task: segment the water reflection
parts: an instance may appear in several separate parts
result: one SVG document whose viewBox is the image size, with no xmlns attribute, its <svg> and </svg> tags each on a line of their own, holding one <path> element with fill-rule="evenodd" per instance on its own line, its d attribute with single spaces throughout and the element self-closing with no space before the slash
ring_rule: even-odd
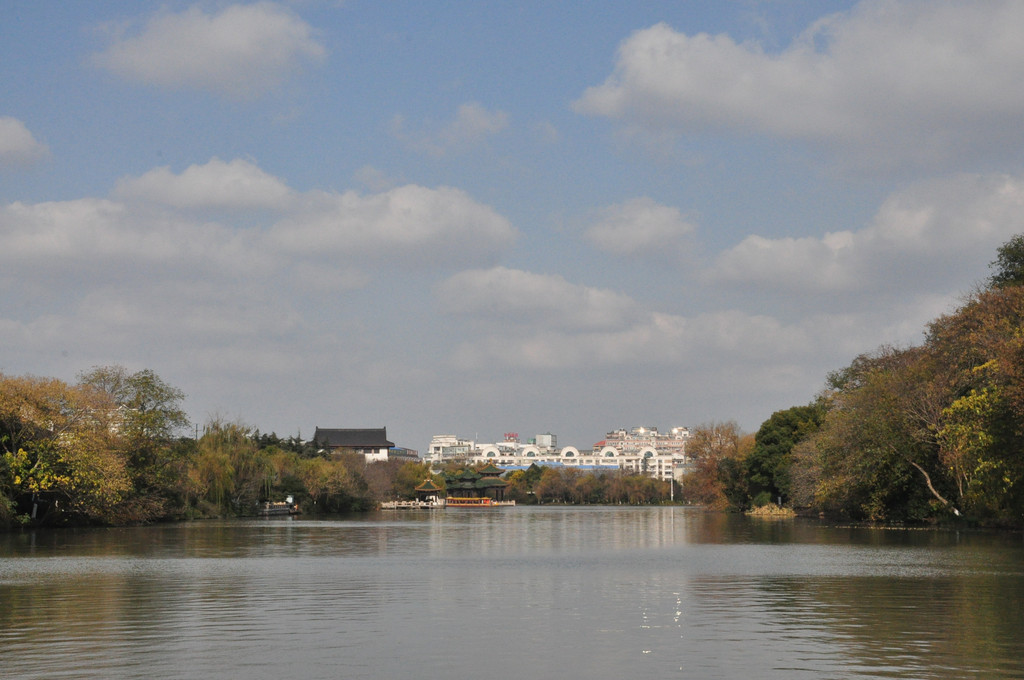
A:
<svg viewBox="0 0 1024 680">
<path fill-rule="evenodd" d="M 0 650 L 5 678 L 281 678 L 391 678 L 430 675 L 518 678 L 523 675 L 601 678 L 639 677 L 876 678 L 1023 677 L 1024 546 L 1019 537 L 978 533 L 885 531 L 832 527 L 818 522 L 769 522 L 670 508 L 519 508 L 498 510 L 377 514 L 350 518 L 207 522 L 128 529 L 60 531 L 0 537 Z"/>
</svg>

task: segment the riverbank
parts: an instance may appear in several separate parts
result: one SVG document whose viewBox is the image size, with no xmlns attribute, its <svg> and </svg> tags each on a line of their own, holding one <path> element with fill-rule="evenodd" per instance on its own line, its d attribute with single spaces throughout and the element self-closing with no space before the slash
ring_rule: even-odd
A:
<svg viewBox="0 0 1024 680">
<path fill-rule="evenodd" d="M 763 506 L 759 506 L 745 512 L 746 516 L 769 518 L 794 518 L 798 515 L 793 509 L 785 507 L 781 507 L 775 504 L 771 503 Z"/>
</svg>

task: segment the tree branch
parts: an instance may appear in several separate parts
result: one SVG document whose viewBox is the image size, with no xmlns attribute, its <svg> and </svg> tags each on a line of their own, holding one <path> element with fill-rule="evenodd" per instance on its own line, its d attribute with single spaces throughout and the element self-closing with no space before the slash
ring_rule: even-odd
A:
<svg viewBox="0 0 1024 680">
<path fill-rule="evenodd" d="M 956 516 L 960 516 L 959 510 L 954 506 L 937 491 L 933 485 L 930 477 L 923 467 L 910 459 L 909 463 L 918 470 L 919 470 L 924 477 L 928 488 L 935 498 L 936 498 L 946 506 L 952 508 L 953 512 Z"/>
</svg>

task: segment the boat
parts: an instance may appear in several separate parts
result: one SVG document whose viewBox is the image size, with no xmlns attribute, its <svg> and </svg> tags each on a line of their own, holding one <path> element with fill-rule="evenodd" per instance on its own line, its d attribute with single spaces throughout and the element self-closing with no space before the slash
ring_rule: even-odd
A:
<svg viewBox="0 0 1024 680">
<path fill-rule="evenodd" d="M 271 502 L 269 501 L 262 503 L 259 509 L 259 515 L 264 517 L 277 516 L 287 516 L 300 514 L 300 510 L 298 504 L 293 501 L 293 497 L 288 496 L 286 500 L 282 502 Z"/>
<path fill-rule="evenodd" d="M 444 508 L 445 504 L 444 499 L 434 499 L 425 500 L 403 500 L 385 501 L 381 503 L 381 509 L 391 509 L 395 510 L 404 509 L 425 509 Z"/>
<path fill-rule="evenodd" d="M 446 507 L 483 507 L 514 506 L 516 501 L 497 501 L 489 497 L 448 497 L 446 500 Z"/>
</svg>

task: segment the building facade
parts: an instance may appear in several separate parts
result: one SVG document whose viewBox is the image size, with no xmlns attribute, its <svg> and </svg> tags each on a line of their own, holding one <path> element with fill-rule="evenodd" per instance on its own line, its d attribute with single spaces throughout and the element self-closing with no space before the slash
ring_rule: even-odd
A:
<svg viewBox="0 0 1024 680">
<path fill-rule="evenodd" d="M 545 466 L 564 467 L 590 471 L 612 471 L 621 470 L 636 474 L 645 474 L 658 479 L 679 479 L 689 471 L 692 463 L 686 453 L 685 444 L 690 432 L 685 428 L 674 428 L 663 436 L 654 428 L 643 427 L 630 430 L 618 430 L 608 433 L 607 437 L 590 449 L 581 449 L 571 446 L 557 448 L 557 439 L 551 434 L 539 435 L 526 444 L 522 444 L 512 432 L 504 441 L 491 444 L 479 444 L 450 435 L 438 435 L 433 438 L 425 461 L 435 465 L 456 462 L 477 466 L 491 464 L 513 470 L 527 468 L 534 464 Z"/>
<path fill-rule="evenodd" d="M 322 450 L 333 453 L 351 452 L 363 455 L 367 463 L 387 461 L 389 457 L 389 452 L 395 445 L 387 439 L 386 428 L 360 429 L 321 428 L 317 426 L 313 439 L 317 446 Z"/>
</svg>

